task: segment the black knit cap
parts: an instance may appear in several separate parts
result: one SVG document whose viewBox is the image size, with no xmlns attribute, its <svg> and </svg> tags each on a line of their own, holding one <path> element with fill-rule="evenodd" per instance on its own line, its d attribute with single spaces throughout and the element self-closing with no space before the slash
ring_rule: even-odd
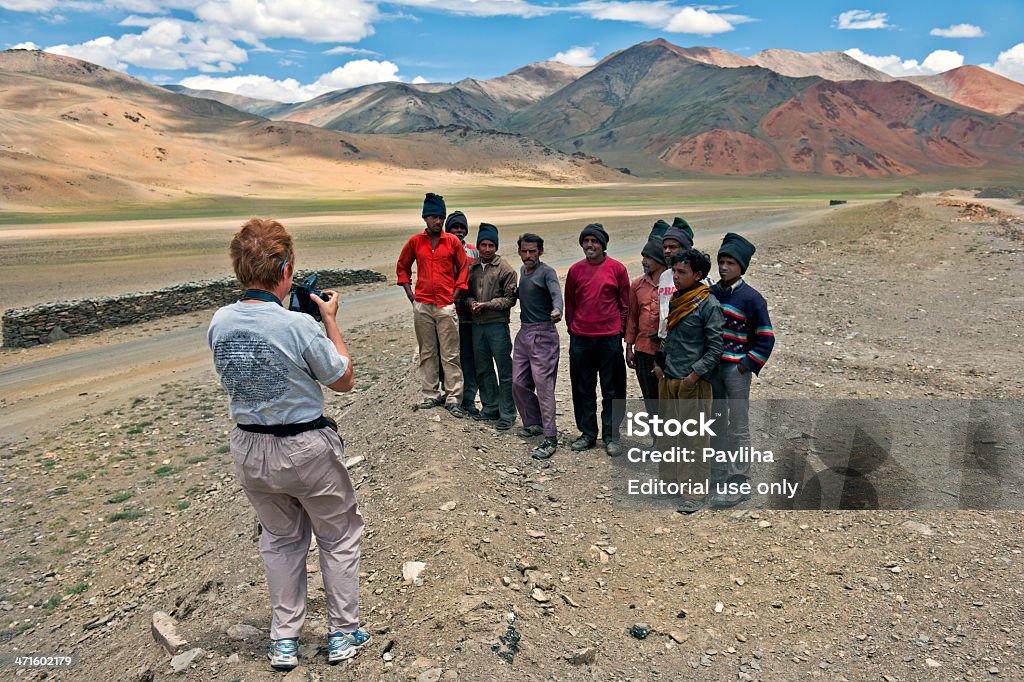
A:
<svg viewBox="0 0 1024 682">
<path fill-rule="evenodd" d="M 734 259 L 741 265 L 741 273 L 745 274 L 749 266 L 750 261 L 757 248 L 750 241 L 738 234 L 734 233 L 728 233 L 724 236 L 722 244 L 718 252 L 718 256 L 724 255 Z"/>
<path fill-rule="evenodd" d="M 580 245 L 582 245 L 583 239 L 587 236 L 592 236 L 600 242 L 604 249 L 606 249 L 609 241 L 609 235 L 601 223 L 590 223 L 581 232 L 579 238 Z"/>
<path fill-rule="evenodd" d="M 662 219 L 658 219 L 654 224 L 648 238 L 649 240 L 653 239 L 660 243 L 669 227 L 670 227 L 668 223 Z"/>
<path fill-rule="evenodd" d="M 495 247 L 499 247 L 498 229 L 496 226 L 486 223 L 480 223 L 476 244 L 479 245 L 482 240 L 488 240 L 494 243 Z"/>
<path fill-rule="evenodd" d="M 449 214 L 445 222 L 444 227 L 446 232 L 450 232 L 450 228 L 454 225 L 462 225 L 468 233 L 468 221 L 464 213 L 458 210 L 456 210 Z"/>
<path fill-rule="evenodd" d="M 693 247 L 693 239 L 683 230 L 679 228 L 671 227 L 665 233 L 662 240 L 671 239 L 677 241 L 682 245 L 683 249 L 688 249 Z"/>
<path fill-rule="evenodd" d="M 642 250 L 642 255 L 659 263 L 663 266 L 667 268 L 667 262 L 665 258 L 661 241 L 655 238 L 650 238 Z"/>
<path fill-rule="evenodd" d="M 682 230 L 688 234 L 692 243 L 694 237 L 694 233 L 691 227 L 688 222 L 684 219 L 680 217 L 676 216 L 673 220 L 672 227 Z"/>
<path fill-rule="evenodd" d="M 422 217 L 437 216 L 444 217 L 447 212 L 443 196 L 433 193 L 426 193 L 424 200 L 422 212 Z"/>
</svg>

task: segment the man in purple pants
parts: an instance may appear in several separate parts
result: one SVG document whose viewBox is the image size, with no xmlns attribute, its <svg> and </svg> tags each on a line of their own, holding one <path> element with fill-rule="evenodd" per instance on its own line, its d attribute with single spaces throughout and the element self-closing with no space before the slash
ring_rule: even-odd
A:
<svg viewBox="0 0 1024 682">
<path fill-rule="evenodd" d="M 555 387 L 560 349 L 559 335 L 555 325 L 562 318 L 563 300 L 556 272 L 549 266 L 541 262 L 544 240 L 536 234 L 526 233 L 518 239 L 519 254 L 523 263 L 520 273 L 519 298 L 521 317 L 521 327 L 515 339 L 513 361 L 513 398 L 524 425 L 518 435 L 527 438 L 543 434 L 544 439 L 533 451 L 531 456 L 536 459 L 549 459 L 557 448 Z"/>
</svg>

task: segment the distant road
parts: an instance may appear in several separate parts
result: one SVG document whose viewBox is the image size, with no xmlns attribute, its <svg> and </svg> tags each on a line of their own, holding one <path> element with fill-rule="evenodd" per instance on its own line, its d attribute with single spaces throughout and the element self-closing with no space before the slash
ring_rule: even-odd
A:
<svg viewBox="0 0 1024 682">
<path fill-rule="evenodd" d="M 206 343 L 206 324 L 180 329 L 25 363 L 0 370 L 0 442 L 10 444 L 30 438 L 35 434 L 120 405 L 133 398 L 152 395 L 156 387 L 168 382 L 206 381 L 212 377 L 211 355 Z M 344 296 L 339 319 L 342 331 L 349 334 L 362 325 L 394 316 L 408 314 L 409 304 L 399 287 L 385 287 Z M 799 209 L 725 226 L 715 231 L 698 233 L 697 246 L 712 253 L 725 232 L 733 231 L 751 235 L 816 220 L 834 208 Z M 545 260 L 562 275 L 580 254 L 573 255 Z M 644 242 L 641 238 L 626 239 L 619 253 L 639 254 Z M 636 256 L 626 262 L 637 262 Z"/>
</svg>

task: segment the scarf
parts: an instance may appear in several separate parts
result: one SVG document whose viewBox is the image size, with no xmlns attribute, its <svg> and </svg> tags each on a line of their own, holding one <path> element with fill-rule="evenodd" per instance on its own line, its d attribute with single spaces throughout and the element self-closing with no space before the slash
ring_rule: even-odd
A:
<svg viewBox="0 0 1024 682">
<path fill-rule="evenodd" d="M 696 310 L 700 303 L 704 301 L 710 294 L 710 288 L 705 284 L 701 283 L 688 291 L 678 291 L 673 294 L 669 303 L 669 313 L 667 322 L 668 330 L 672 329 L 687 316 Z"/>
</svg>

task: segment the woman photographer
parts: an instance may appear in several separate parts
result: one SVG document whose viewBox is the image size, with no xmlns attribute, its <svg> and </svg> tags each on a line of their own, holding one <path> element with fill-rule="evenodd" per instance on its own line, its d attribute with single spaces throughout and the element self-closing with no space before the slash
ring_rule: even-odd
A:
<svg viewBox="0 0 1024 682">
<path fill-rule="evenodd" d="M 230 433 L 230 446 L 238 479 L 263 527 L 259 550 L 264 561 L 272 609 L 271 640 L 268 656 L 273 668 L 286 671 L 298 665 L 298 641 L 306 615 L 306 558 L 312 534 L 317 538 L 328 613 L 328 662 L 335 663 L 354 656 L 371 638 L 358 622 L 360 540 L 363 528 L 355 493 L 344 465 L 344 442 L 323 414 L 324 400 L 320 383 L 340 393 L 353 388 L 352 362 L 337 325 L 338 293 L 326 289 L 326 300 L 312 296 L 322 315 L 323 329 L 309 315 L 285 309 L 281 304 L 291 288 L 296 265 L 292 239 L 280 222 L 252 217 L 234 236 L 229 251 L 235 274 L 246 289 L 240 301 L 218 309 L 210 324 L 208 338 L 219 378 L 228 394 L 230 415 L 237 425 Z"/>
</svg>

